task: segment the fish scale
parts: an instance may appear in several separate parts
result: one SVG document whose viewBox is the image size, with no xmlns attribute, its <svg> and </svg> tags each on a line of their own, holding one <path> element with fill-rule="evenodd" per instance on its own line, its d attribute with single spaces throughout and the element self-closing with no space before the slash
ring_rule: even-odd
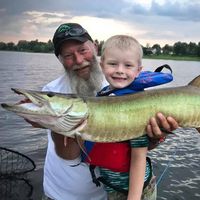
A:
<svg viewBox="0 0 200 200">
<path fill-rule="evenodd" d="M 197 108 L 200 108 L 200 89 L 197 87 L 195 91 L 190 85 L 185 87 L 173 88 L 166 89 L 150 90 L 143 92 L 122 97 L 108 97 L 113 98 L 106 103 L 105 99 L 98 101 L 99 105 L 95 109 L 92 101 L 88 101 L 88 105 L 89 111 L 94 116 L 91 120 L 89 120 L 85 129 L 80 132 L 86 132 L 89 136 L 88 140 L 97 141 L 101 138 L 101 142 L 114 141 L 128 140 L 145 134 L 145 128 L 148 120 L 158 112 L 162 112 L 165 116 L 172 116 L 178 121 L 180 126 L 195 127 L 200 127 L 200 113 Z M 128 119 L 126 124 L 126 121 L 120 121 L 119 116 L 123 119 L 123 117 Z M 100 113 L 100 111 L 104 112 L 102 116 L 95 113 Z M 101 105 L 107 109 L 107 112 L 100 106 Z M 114 104 L 115 109 L 112 109 Z M 124 109 L 127 112 L 123 112 Z"/>
</svg>

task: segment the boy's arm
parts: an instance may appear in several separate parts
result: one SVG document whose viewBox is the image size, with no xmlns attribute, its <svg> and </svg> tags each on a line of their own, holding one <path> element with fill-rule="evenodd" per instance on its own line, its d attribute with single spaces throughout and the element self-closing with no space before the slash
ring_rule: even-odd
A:
<svg viewBox="0 0 200 200">
<path fill-rule="evenodd" d="M 127 200 L 140 200 L 141 198 L 142 193 L 143 189 L 145 173 L 146 165 L 146 161 L 147 147 L 143 147 L 141 148 L 132 148 L 131 151 L 131 160 L 130 164 L 129 181 L 129 189 L 128 196 Z"/>
</svg>

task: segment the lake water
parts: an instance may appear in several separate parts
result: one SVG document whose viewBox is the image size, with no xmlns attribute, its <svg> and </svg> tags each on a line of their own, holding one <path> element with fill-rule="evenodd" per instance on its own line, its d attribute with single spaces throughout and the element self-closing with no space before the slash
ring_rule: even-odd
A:
<svg viewBox="0 0 200 200">
<path fill-rule="evenodd" d="M 152 157 L 155 173 L 159 180 L 158 189 L 158 200 L 186 200 L 190 199 L 195 200 L 200 199 L 200 135 L 193 129 L 189 129 L 185 130 L 178 130 L 174 136 L 170 135 L 167 140 L 156 149 L 148 154 Z M 9 88 L 20 88 L 41 90 L 43 85 L 56 78 L 63 72 L 63 68 L 53 54 L 30 53 L 12 52 L 0 52 L 0 102 L 15 102 L 20 99 Z M 47 142 L 46 132 L 41 129 L 35 129 L 33 128 L 21 118 L 10 112 L 4 110 L 0 107 L 0 146 L 16 150 L 28 156 L 33 159 L 37 166 L 34 174 L 30 175 L 31 182 L 33 186 L 33 193 L 31 199 L 38 200 L 41 195 L 42 189 L 42 172 Z M 170 65 L 173 71 L 174 81 L 161 87 L 181 86 L 188 83 L 195 77 L 200 74 L 200 62 L 185 61 L 157 60 L 143 59 L 143 67 L 148 70 L 153 70 L 157 67 L 164 64 Z"/>
</svg>

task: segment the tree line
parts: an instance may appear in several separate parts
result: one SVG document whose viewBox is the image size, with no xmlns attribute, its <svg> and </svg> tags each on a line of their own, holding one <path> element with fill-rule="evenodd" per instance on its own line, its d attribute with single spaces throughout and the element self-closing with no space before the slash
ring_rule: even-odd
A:
<svg viewBox="0 0 200 200">
<path fill-rule="evenodd" d="M 175 45 L 171 45 L 167 44 L 162 47 L 158 44 L 154 44 L 151 48 L 151 46 L 147 44 L 146 47 L 142 46 L 144 54 L 145 55 L 166 55 L 185 56 L 189 56 L 200 57 L 200 42 L 197 43 L 191 42 L 188 43 L 179 41 L 173 44 Z M 6 42 L 0 42 L 0 50 L 8 51 L 12 51 L 33 52 L 37 52 L 52 53 L 54 49 L 52 41 L 50 39 L 46 44 L 45 42 L 41 42 L 36 39 L 36 40 L 31 41 L 21 40 L 16 44 L 12 42 L 4 43 Z M 104 43 L 104 41 L 101 41 L 95 40 L 98 46 L 98 55 L 100 55 L 102 46 Z"/>
</svg>

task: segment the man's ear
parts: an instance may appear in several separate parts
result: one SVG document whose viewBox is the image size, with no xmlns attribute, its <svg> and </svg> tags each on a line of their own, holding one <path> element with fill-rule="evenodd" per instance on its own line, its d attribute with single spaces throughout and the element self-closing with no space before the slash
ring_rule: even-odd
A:
<svg viewBox="0 0 200 200">
<path fill-rule="evenodd" d="M 102 69 L 103 69 L 103 62 L 101 58 L 100 59 L 100 63 L 99 63 Z"/>
<path fill-rule="evenodd" d="M 62 56 L 58 55 L 58 60 L 59 60 L 61 64 L 63 64 L 63 60 Z"/>
<path fill-rule="evenodd" d="M 93 42 L 95 50 L 98 56 L 98 46 L 97 42 L 93 41 L 95 42 Z"/>
</svg>

